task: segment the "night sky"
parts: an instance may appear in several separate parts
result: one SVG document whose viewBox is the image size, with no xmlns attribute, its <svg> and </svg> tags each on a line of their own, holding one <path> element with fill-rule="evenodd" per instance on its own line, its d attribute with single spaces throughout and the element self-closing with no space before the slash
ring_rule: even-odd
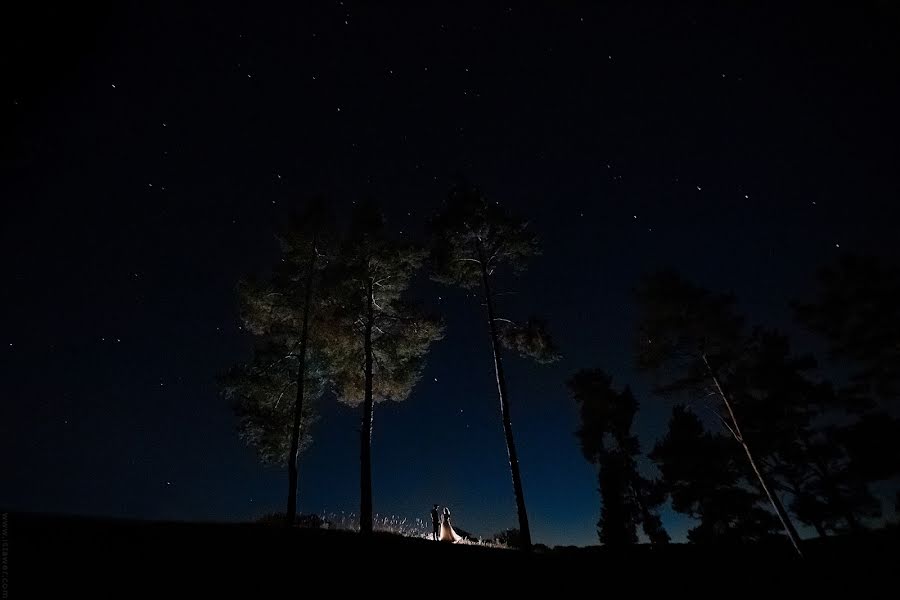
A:
<svg viewBox="0 0 900 600">
<path fill-rule="evenodd" d="M 894 254 L 897 238 L 900 18 L 887 2 L 759 8 L 750 2 L 705 8 L 630 2 L 520 4 L 446 3 L 443 8 L 365 3 L 153 3 L 128 2 L 88 9 L 32 7 L 4 17 L 0 114 L 2 153 L 0 240 L 0 506 L 13 509 L 156 519 L 246 520 L 283 508 L 287 480 L 282 470 L 262 467 L 236 436 L 234 416 L 216 388 L 216 375 L 250 356 L 251 339 L 240 330 L 235 289 L 239 277 L 264 271 L 278 256 L 273 234 L 306 196 L 325 194 L 340 217 L 358 200 L 376 198 L 395 233 L 414 240 L 460 176 L 529 221 L 542 238 L 545 251 L 518 280 L 505 280 L 504 310 L 519 317 L 534 313 L 546 316 L 565 358 L 548 367 L 507 359 L 512 414 L 534 540 L 550 544 L 595 544 L 599 503 L 594 469 L 582 458 L 574 436 L 578 415 L 563 383 L 578 367 L 604 367 L 620 386 L 631 382 L 643 407 L 636 425 L 646 451 L 664 431 L 671 405 L 651 396 L 633 366 L 634 309 L 630 293 L 639 276 L 654 267 L 673 266 L 708 288 L 735 292 L 750 321 L 787 329 L 801 349 L 817 350 L 817 342 L 793 326 L 789 302 L 812 295 L 815 270 L 844 252 Z M 412 293 L 446 318 L 446 338 L 434 347 L 420 383 L 406 402 L 376 408 L 373 454 L 375 512 L 424 519 L 432 503 L 451 506 L 457 526 L 484 536 L 517 523 L 481 305 L 476 298 L 421 278 Z M 358 511 L 358 411 L 325 399 L 311 449 L 301 462 L 300 509 L 304 512 Z M 676 540 L 691 522 L 666 509 L 663 519 Z"/>
</svg>

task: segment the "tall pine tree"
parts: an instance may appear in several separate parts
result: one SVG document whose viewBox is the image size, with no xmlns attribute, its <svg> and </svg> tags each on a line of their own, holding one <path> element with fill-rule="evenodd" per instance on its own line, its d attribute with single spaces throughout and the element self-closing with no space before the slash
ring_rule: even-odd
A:
<svg viewBox="0 0 900 600">
<path fill-rule="evenodd" d="M 303 431 L 306 400 L 321 395 L 321 370 L 309 371 L 310 342 L 315 338 L 315 312 L 320 275 L 332 240 L 332 226 L 320 199 L 310 203 L 302 214 L 292 217 L 288 226 L 279 238 L 281 255 L 267 280 L 259 281 L 243 281 L 239 287 L 242 320 L 246 329 L 256 337 L 256 356 L 249 364 L 232 370 L 225 379 L 226 395 L 234 395 L 239 400 L 236 406 L 245 438 L 249 440 L 257 439 L 251 431 L 266 431 L 273 434 L 285 434 L 287 449 L 283 456 L 288 468 L 288 493 L 285 524 L 293 525 L 297 516 L 298 460 L 305 439 Z M 284 400 L 281 380 L 291 385 L 292 398 Z M 289 426 L 285 429 L 280 420 L 289 413 Z M 315 385 L 308 389 L 307 381 Z"/>
<path fill-rule="evenodd" d="M 407 398 L 420 376 L 426 354 L 432 343 L 443 336 L 440 321 L 401 299 L 427 253 L 414 245 L 388 238 L 382 215 L 372 202 L 359 204 L 353 215 L 349 233 L 325 275 L 330 295 L 326 308 L 332 326 L 327 330 L 323 348 L 339 400 L 353 406 L 363 405 L 360 432 L 360 532 L 370 534 L 373 528 L 371 453 L 374 411 L 377 401 L 401 401 Z"/>
<path fill-rule="evenodd" d="M 528 259 L 540 252 L 537 238 L 525 222 L 510 215 L 496 202 L 489 202 L 477 189 L 460 186 L 452 190 L 442 211 L 432 222 L 433 243 L 432 256 L 433 278 L 440 282 L 468 289 L 480 289 L 484 305 L 500 410 L 518 516 L 521 544 L 524 549 L 531 549 L 531 538 L 518 457 L 513 434 L 509 397 L 503 363 L 503 348 L 511 349 L 538 362 L 552 362 L 559 356 L 543 320 L 533 317 L 518 323 L 498 314 L 494 278 L 499 269 L 506 268 L 518 273 L 524 270 Z"/>
</svg>

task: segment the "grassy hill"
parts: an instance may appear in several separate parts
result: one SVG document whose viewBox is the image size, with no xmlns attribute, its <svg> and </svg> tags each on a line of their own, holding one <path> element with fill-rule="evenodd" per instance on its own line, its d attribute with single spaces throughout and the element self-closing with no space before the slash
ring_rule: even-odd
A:
<svg viewBox="0 0 900 600">
<path fill-rule="evenodd" d="M 807 541 L 804 562 L 793 557 L 787 544 L 733 547 L 707 547 L 675 544 L 662 548 L 639 546 L 622 550 L 596 547 L 540 549 L 532 553 L 467 545 L 451 545 L 381 533 L 366 539 L 353 532 L 309 529 L 287 529 L 263 524 L 172 523 L 6 513 L 8 598 L 47 597 L 51 592 L 90 597 L 183 597 L 187 595 L 252 597 L 343 594 L 355 590 L 415 593 L 455 594 L 481 595 L 485 592 L 523 589 L 528 592 L 598 594 L 622 587 L 635 591 L 666 589 L 713 593 L 717 586 L 795 585 L 805 590 L 832 578 L 857 584 L 892 579 L 899 546 L 896 528 L 859 536 Z"/>
</svg>

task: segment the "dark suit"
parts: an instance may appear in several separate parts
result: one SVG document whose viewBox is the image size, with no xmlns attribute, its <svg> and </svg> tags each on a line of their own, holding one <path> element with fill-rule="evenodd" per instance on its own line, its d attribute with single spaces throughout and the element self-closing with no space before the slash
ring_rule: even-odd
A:
<svg viewBox="0 0 900 600">
<path fill-rule="evenodd" d="M 439 531 L 440 523 L 439 512 L 437 508 L 433 508 L 431 511 L 432 522 L 433 528 L 433 539 L 436 540 L 439 538 Z"/>
</svg>

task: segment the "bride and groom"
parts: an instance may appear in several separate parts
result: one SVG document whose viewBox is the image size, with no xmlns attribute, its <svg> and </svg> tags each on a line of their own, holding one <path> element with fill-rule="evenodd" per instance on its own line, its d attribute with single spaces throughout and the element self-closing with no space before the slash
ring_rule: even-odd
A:
<svg viewBox="0 0 900 600">
<path fill-rule="evenodd" d="M 449 507 L 444 507 L 443 512 L 439 512 L 439 504 L 434 504 L 431 513 L 433 529 L 432 535 L 432 539 L 442 541 L 457 542 L 463 538 L 455 532 L 452 526 Z"/>
</svg>

